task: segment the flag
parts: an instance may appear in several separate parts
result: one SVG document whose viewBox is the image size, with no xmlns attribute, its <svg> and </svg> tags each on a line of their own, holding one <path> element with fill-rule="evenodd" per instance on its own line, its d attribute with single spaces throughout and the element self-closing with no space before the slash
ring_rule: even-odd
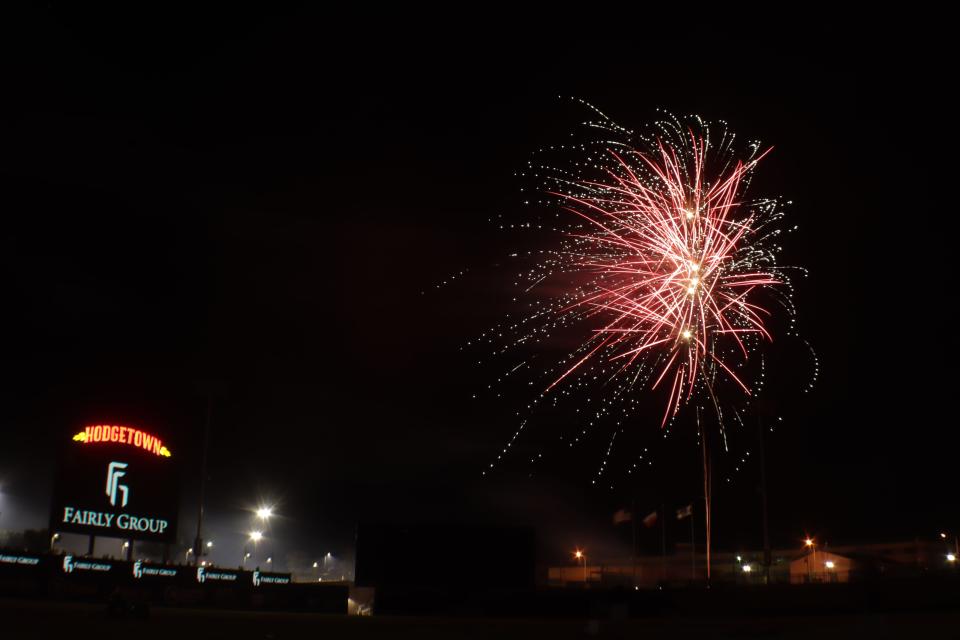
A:
<svg viewBox="0 0 960 640">
<path fill-rule="evenodd" d="M 692 510 L 692 503 L 686 506 L 677 510 L 676 513 L 677 520 L 681 520 L 692 515 L 693 511 Z"/>
<path fill-rule="evenodd" d="M 658 514 L 656 510 L 643 518 L 642 522 L 645 527 L 650 528 L 654 526 L 657 522 Z"/>
<path fill-rule="evenodd" d="M 613 524 L 615 525 L 630 521 L 632 520 L 632 512 L 624 508 L 619 510 L 613 514 Z"/>
</svg>

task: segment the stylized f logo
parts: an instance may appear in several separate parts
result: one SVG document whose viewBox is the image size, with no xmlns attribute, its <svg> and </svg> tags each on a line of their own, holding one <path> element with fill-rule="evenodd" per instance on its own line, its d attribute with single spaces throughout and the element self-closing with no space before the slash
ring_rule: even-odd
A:
<svg viewBox="0 0 960 640">
<path fill-rule="evenodd" d="M 112 506 L 117 506 L 117 492 L 122 493 L 120 507 L 126 507 L 128 500 L 128 487 L 119 483 L 119 479 L 127 474 L 122 470 L 127 468 L 127 463 L 119 462 L 109 462 L 106 485 L 106 493 Z"/>
</svg>

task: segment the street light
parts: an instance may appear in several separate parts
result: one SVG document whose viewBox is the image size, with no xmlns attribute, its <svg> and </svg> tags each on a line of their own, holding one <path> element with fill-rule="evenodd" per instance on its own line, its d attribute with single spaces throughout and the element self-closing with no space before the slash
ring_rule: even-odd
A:
<svg viewBox="0 0 960 640">
<path fill-rule="evenodd" d="M 267 565 L 272 564 L 272 557 L 268 557 L 266 560 Z"/>
<path fill-rule="evenodd" d="M 206 546 L 208 549 L 212 548 L 214 544 L 213 541 L 208 541 L 206 542 Z"/>
<path fill-rule="evenodd" d="M 263 538 L 263 534 L 260 530 L 255 530 L 250 532 L 249 537 L 252 542 L 257 543 Z"/>
<path fill-rule="evenodd" d="M 246 552 L 243 557 L 242 564 L 242 566 L 245 566 L 246 561 L 251 557 L 251 553 L 250 552 Z"/>
<path fill-rule="evenodd" d="M 952 553 L 948 553 L 946 556 L 947 561 L 951 563 L 955 562 L 957 557 L 956 555 Z"/>
<path fill-rule="evenodd" d="M 256 510 L 256 515 L 260 520 L 265 521 L 269 519 L 273 514 L 272 507 L 261 507 Z"/>
<path fill-rule="evenodd" d="M 824 562 L 826 569 L 831 570 L 835 568 L 835 563 L 832 561 L 827 560 L 829 561 Z"/>
<path fill-rule="evenodd" d="M 751 573 L 753 567 L 749 564 L 744 564 L 742 567 L 742 571 L 747 574 Z"/>
<path fill-rule="evenodd" d="M 185 553 L 185 562 L 189 562 L 189 556 L 194 553 L 194 549 L 191 547 L 190 549 L 189 547 Z"/>
</svg>

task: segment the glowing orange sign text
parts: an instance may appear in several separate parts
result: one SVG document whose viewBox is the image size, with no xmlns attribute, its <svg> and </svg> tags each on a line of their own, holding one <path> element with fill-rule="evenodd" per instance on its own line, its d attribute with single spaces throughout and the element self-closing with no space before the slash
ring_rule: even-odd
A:
<svg viewBox="0 0 960 640">
<path fill-rule="evenodd" d="M 73 440 L 86 444 L 105 442 L 125 444 L 140 448 L 159 456 L 170 457 L 171 453 L 159 438 L 136 428 L 114 425 L 95 425 L 85 427 L 85 430 L 73 436 Z"/>
</svg>

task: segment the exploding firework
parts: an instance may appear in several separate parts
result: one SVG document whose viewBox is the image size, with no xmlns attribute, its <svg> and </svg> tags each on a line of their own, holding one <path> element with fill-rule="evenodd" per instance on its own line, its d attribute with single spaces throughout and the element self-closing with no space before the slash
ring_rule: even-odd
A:
<svg viewBox="0 0 960 640">
<path fill-rule="evenodd" d="M 733 398 L 748 402 L 761 387 L 763 378 L 762 348 L 775 338 L 769 319 L 783 316 L 787 321 L 785 332 L 792 335 L 795 317 L 789 268 L 777 264 L 784 202 L 776 198 L 747 197 L 750 178 L 771 149 L 752 141 L 741 147 L 724 123 L 709 123 L 695 116 L 683 119 L 667 115 L 640 133 L 622 128 L 588 104 L 597 116 L 585 125 L 597 135 L 589 142 L 543 149 L 536 153 L 523 177 L 534 180 L 541 199 L 531 203 L 554 218 L 552 225 L 543 218 L 524 226 L 556 232 L 559 242 L 536 253 L 539 258 L 519 275 L 518 284 L 536 297 L 526 317 L 492 329 L 485 338 L 504 335 L 509 341 L 500 354 L 572 334 L 575 341 L 559 361 L 540 368 L 539 393 L 525 409 L 529 416 L 539 405 L 564 396 L 588 394 L 596 400 L 576 441 L 605 416 L 616 420 L 607 453 L 628 416 L 636 411 L 640 394 L 660 394 L 664 405 L 657 422 L 664 430 L 689 405 L 713 407 L 722 429 L 724 405 Z M 510 448 L 526 424 L 525 419 L 502 453 Z M 526 361 L 510 369 L 509 375 L 531 363 Z"/>
</svg>

